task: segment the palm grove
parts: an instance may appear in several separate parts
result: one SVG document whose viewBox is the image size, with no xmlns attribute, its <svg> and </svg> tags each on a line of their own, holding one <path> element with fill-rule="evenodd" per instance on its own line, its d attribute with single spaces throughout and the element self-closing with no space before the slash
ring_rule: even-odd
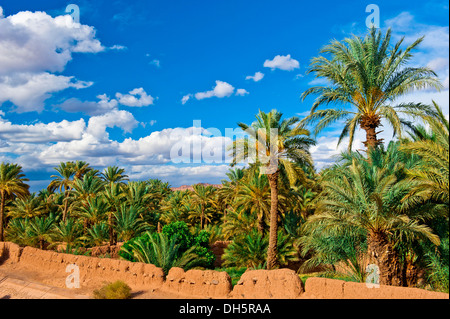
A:
<svg viewBox="0 0 450 319">
<path fill-rule="evenodd" d="M 63 243 L 67 253 L 79 253 L 80 249 L 123 242 L 120 258 L 156 264 L 166 272 L 175 265 L 187 269 L 195 267 L 213 268 L 214 257 L 209 248 L 217 240 L 230 242 L 223 256 L 225 271 L 232 269 L 294 267 L 301 273 L 319 269 L 318 275 L 363 282 L 366 278 L 366 266 L 373 263 L 379 267 L 381 284 L 415 286 L 448 292 L 449 246 L 448 210 L 449 200 L 449 124 L 440 107 L 433 102 L 429 105 L 414 102 L 395 104 L 397 98 L 416 89 L 441 87 L 436 74 L 428 68 L 408 67 L 409 62 L 423 38 L 402 49 L 403 39 L 392 45 L 390 29 L 385 34 L 372 28 L 365 37 L 354 37 L 332 42 L 322 48 L 318 57 L 312 59 L 309 72 L 327 80 L 328 85 L 309 88 L 301 97 L 316 96 L 310 114 L 301 120 L 297 117 L 285 118 L 280 111 L 259 112 L 252 124 L 237 123 L 249 135 L 233 142 L 229 149 L 233 160 L 228 176 L 219 187 L 194 185 L 192 190 L 172 191 L 169 184 L 156 179 L 145 181 L 129 181 L 124 169 L 113 166 L 99 171 L 82 161 L 60 163 L 47 188 L 31 195 L 21 166 L 3 162 L 0 167 L 0 241 L 7 240 L 44 249 L 52 249 Z M 339 142 L 348 142 L 348 147 L 331 166 L 316 172 L 309 148 L 316 144 L 313 137 L 330 125 L 343 122 Z M 378 136 L 382 120 L 392 127 L 397 139 L 386 145 Z M 365 150 L 353 151 L 354 134 L 359 128 L 366 133 Z M 240 163 L 253 154 L 261 154 L 265 161 L 256 160 L 244 167 Z"/>
</svg>

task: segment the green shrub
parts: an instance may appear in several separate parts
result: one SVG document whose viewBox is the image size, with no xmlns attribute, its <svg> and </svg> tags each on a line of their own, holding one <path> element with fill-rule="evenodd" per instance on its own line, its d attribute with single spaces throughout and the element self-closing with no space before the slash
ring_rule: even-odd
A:
<svg viewBox="0 0 450 319">
<path fill-rule="evenodd" d="M 124 282 L 119 280 L 112 283 L 109 283 L 97 290 L 94 290 L 93 295 L 94 299 L 129 299 L 131 296 L 131 288 Z"/>
<path fill-rule="evenodd" d="M 186 270 L 195 267 L 212 268 L 215 260 L 215 255 L 210 251 L 209 242 L 210 234 L 206 231 L 201 231 L 195 235 L 190 232 L 186 223 L 182 221 L 178 221 L 164 226 L 162 230 L 161 234 L 148 232 L 125 243 L 119 252 L 119 256 L 127 260 L 135 262 L 140 261 L 155 264 L 160 262 L 160 267 L 166 268 L 178 263 L 177 261 L 184 260 L 181 267 Z M 153 253 L 152 242 L 161 248 L 156 249 L 158 252 Z M 164 248 L 161 246 L 164 242 L 168 245 Z M 160 235 L 164 235 L 163 239 Z M 194 263 L 191 259 L 195 259 Z"/>
<path fill-rule="evenodd" d="M 244 234 L 238 237 L 226 248 L 222 257 L 224 260 L 224 266 L 245 267 L 255 269 L 260 269 L 265 268 L 265 264 L 267 257 L 267 251 L 269 240 L 268 236 L 263 236 L 255 230 L 253 230 L 248 234 Z M 285 265 L 289 262 L 298 260 L 297 251 L 290 237 L 281 231 L 278 232 L 277 249 L 277 258 L 281 265 Z"/>
</svg>

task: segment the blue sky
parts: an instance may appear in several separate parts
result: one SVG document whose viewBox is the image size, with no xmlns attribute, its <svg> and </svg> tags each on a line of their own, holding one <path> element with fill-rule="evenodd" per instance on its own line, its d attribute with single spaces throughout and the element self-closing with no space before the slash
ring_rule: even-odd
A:
<svg viewBox="0 0 450 319">
<path fill-rule="evenodd" d="M 366 6 L 372 2 L 380 8 L 381 29 L 392 27 L 395 39 L 405 36 L 407 42 L 425 34 L 426 38 L 413 63 L 432 66 L 444 82 L 444 90 L 438 93 L 428 91 L 412 93 L 404 98 L 431 102 L 431 98 L 440 102 L 448 115 L 448 1 L 340 1 L 192 1 L 0 1 L 0 161 L 18 162 L 23 166 L 33 190 L 45 187 L 56 164 L 66 160 L 86 160 L 99 170 L 108 165 L 118 165 L 125 168 L 132 179 L 160 178 L 176 186 L 198 182 L 220 182 L 228 168 L 226 163 L 176 164 L 170 158 L 170 148 L 179 142 L 187 143 L 196 137 L 189 130 L 195 120 L 200 120 L 202 128 L 216 128 L 225 135 L 225 128 L 236 128 L 236 122 L 251 123 L 259 109 L 266 111 L 276 108 L 286 116 L 303 115 L 310 109 L 312 98 L 300 102 L 300 94 L 313 84 L 314 77 L 305 73 L 311 58 L 317 55 L 319 49 L 333 39 L 342 39 L 353 34 L 363 35 L 366 31 Z M 318 167 L 326 165 L 339 150 L 336 146 L 336 138 L 339 128 L 336 124 L 318 136 L 318 145 L 312 151 Z M 224 137 L 208 137 L 205 132 L 201 138 L 202 144 L 217 150 L 228 140 Z M 64 17 L 66 6 L 74 3 L 80 8 L 79 25 L 75 25 L 71 17 Z"/>
</svg>

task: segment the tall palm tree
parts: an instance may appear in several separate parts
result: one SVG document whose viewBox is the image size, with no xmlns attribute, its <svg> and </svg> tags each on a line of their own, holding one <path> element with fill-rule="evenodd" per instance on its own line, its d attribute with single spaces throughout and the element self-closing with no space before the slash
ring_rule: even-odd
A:
<svg viewBox="0 0 450 319">
<path fill-rule="evenodd" d="M 402 103 L 394 105 L 395 101 L 398 97 L 415 89 L 421 89 L 427 87 L 441 88 L 437 75 L 432 70 L 422 67 L 404 67 L 413 57 L 412 52 L 422 42 L 423 37 L 416 40 L 404 50 L 399 49 L 403 42 L 403 38 L 390 48 L 391 32 L 390 28 L 383 37 L 382 32 L 372 28 L 367 36 L 363 38 L 359 37 L 347 38 L 340 42 L 335 40 L 321 49 L 320 53 L 331 55 L 330 59 L 323 56 L 313 58 L 309 71 L 315 73 L 316 77 L 322 77 L 329 81 L 329 85 L 311 87 L 302 94 L 303 101 L 310 94 L 319 95 L 312 106 L 310 114 L 301 122 L 308 123 L 318 121 L 314 131 L 316 134 L 332 123 L 341 120 L 345 120 L 345 126 L 339 138 L 339 144 L 345 137 L 349 136 L 349 150 L 352 146 L 357 125 L 366 132 L 365 146 L 369 149 L 382 143 L 382 139 L 377 139 L 377 130 L 381 125 L 381 119 L 384 118 L 392 127 L 396 135 L 401 136 L 403 126 L 409 122 L 401 118 L 401 114 L 416 116 L 424 113 L 433 114 L 432 108 L 421 103 Z M 341 104 L 344 108 L 318 110 L 318 106 L 330 104 L 329 103 Z"/>
<path fill-rule="evenodd" d="M 5 208 L 6 200 L 14 196 L 20 198 L 25 198 L 29 193 L 29 185 L 24 183 L 28 180 L 23 173 L 20 165 L 10 163 L 6 163 L 2 162 L 0 165 L 0 232 L 0 241 L 4 241 L 4 230 Z"/>
<path fill-rule="evenodd" d="M 256 121 L 250 125 L 242 123 L 238 123 L 239 127 L 247 133 L 249 138 L 237 139 L 231 146 L 232 166 L 249 159 L 254 160 L 260 165 L 260 173 L 267 174 L 271 191 L 270 227 L 269 238 L 269 243 L 267 257 L 267 269 L 272 269 L 278 266 L 277 255 L 277 237 L 279 212 L 278 197 L 278 186 L 280 170 L 282 168 L 293 186 L 297 180 L 306 180 L 307 178 L 301 166 L 312 166 L 312 160 L 309 151 L 309 147 L 315 144 L 315 141 L 309 137 L 309 132 L 302 126 L 293 127 L 300 120 L 296 117 L 281 120 L 283 114 L 275 110 L 271 110 L 268 114 L 261 111 L 256 115 Z"/>
<path fill-rule="evenodd" d="M 64 203 L 62 221 L 66 221 L 68 210 L 68 204 L 71 187 L 72 183 L 72 179 L 75 173 L 73 162 L 61 162 L 58 166 L 54 168 L 60 175 L 52 175 L 53 180 L 50 183 L 47 188 L 49 192 L 54 192 L 57 188 L 62 193 L 64 189 Z"/>
<path fill-rule="evenodd" d="M 200 229 L 204 229 L 205 223 L 207 216 L 207 210 L 213 198 L 214 188 L 211 186 L 206 186 L 199 184 L 193 185 L 192 196 L 192 202 L 194 206 L 198 207 L 198 211 L 200 219 Z"/>
<path fill-rule="evenodd" d="M 119 208 L 124 198 L 123 185 L 126 184 L 114 183 L 110 183 L 105 185 L 103 192 L 101 194 L 103 198 L 108 204 L 108 216 L 109 238 L 109 242 L 111 246 L 117 241 L 116 235 L 114 231 L 114 212 L 118 211 Z"/>
</svg>

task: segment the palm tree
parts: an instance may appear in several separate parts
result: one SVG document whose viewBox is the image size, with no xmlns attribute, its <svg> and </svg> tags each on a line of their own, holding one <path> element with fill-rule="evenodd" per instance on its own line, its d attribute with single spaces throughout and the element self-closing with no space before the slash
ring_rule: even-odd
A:
<svg viewBox="0 0 450 319">
<path fill-rule="evenodd" d="M 106 183 L 113 184 L 124 184 L 124 182 L 128 180 L 128 175 L 125 174 L 125 169 L 117 167 L 118 166 L 109 166 L 105 168 L 105 170 L 101 173 L 101 177 Z"/>
<path fill-rule="evenodd" d="M 197 265 L 202 264 L 204 258 L 201 258 L 194 252 L 197 247 L 193 246 L 181 253 L 180 251 L 181 245 L 177 243 L 177 236 L 169 236 L 164 233 L 156 233 L 152 234 L 148 232 L 145 235 L 138 238 L 130 243 L 128 250 L 126 245 L 122 249 L 131 256 L 132 256 L 139 262 L 149 263 L 162 268 L 165 274 L 173 267 L 178 267 L 183 268 L 186 270 Z"/>
<path fill-rule="evenodd" d="M 243 211 L 246 211 L 256 215 L 258 219 L 257 228 L 260 235 L 264 236 L 265 224 L 265 218 L 270 214 L 270 188 L 267 177 L 266 175 L 253 174 L 248 182 L 241 182 L 234 201 L 233 205 Z"/>
<path fill-rule="evenodd" d="M 74 172 L 74 180 L 76 180 L 81 179 L 84 175 L 88 173 L 92 173 L 93 175 L 97 175 L 98 171 L 91 168 L 88 162 L 82 161 L 77 160 L 76 162 L 72 162 L 72 164 Z"/>
<path fill-rule="evenodd" d="M 424 116 L 426 123 L 430 126 L 431 136 L 424 132 L 413 142 L 405 142 L 400 149 L 409 153 L 418 155 L 422 158 L 415 166 L 408 170 L 409 180 L 413 185 L 409 194 L 403 200 L 407 207 L 423 204 L 430 200 L 437 203 L 446 205 L 446 211 L 448 217 L 449 193 L 449 122 L 438 105 L 433 100 L 433 105 L 437 114 L 437 117 Z"/>
<path fill-rule="evenodd" d="M 57 189 L 62 193 L 64 188 L 64 203 L 62 220 L 65 221 L 67 217 L 68 209 L 68 203 L 72 182 L 72 178 L 75 173 L 73 162 L 61 162 L 58 167 L 53 168 L 60 174 L 58 175 L 52 175 L 51 178 L 54 178 L 50 183 L 47 188 L 50 193 Z"/>
<path fill-rule="evenodd" d="M 398 156 L 398 148 L 391 146 L 390 152 L 384 155 L 382 150 L 376 149 L 369 154 L 370 160 L 356 154 L 353 158 L 351 164 L 342 166 L 337 165 L 323 173 L 321 184 L 323 190 L 318 199 L 315 214 L 309 217 L 305 225 L 306 232 L 313 236 L 339 237 L 343 234 L 365 234 L 366 238 L 368 255 L 380 269 L 380 284 L 393 285 L 401 284 L 398 248 L 401 244 L 420 239 L 426 238 L 436 245 L 440 243 L 439 237 L 433 233 L 429 227 L 421 222 L 427 218 L 431 217 L 432 212 L 422 212 L 418 211 L 402 212 L 400 200 L 408 189 L 400 182 L 405 170 L 405 165 L 395 161 L 394 157 Z"/>
<path fill-rule="evenodd" d="M 125 242 L 129 241 L 132 238 L 139 235 L 143 231 L 146 229 L 146 225 L 142 223 L 142 219 L 139 217 L 141 213 L 141 208 L 138 206 L 127 206 L 126 203 L 123 203 L 118 211 L 113 213 L 116 219 L 115 230 L 121 239 Z"/>
<path fill-rule="evenodd" d="M 73 218 L 69 218 L 64 221 L 60 221 L 55 227 L 55 233 L 54 238 L 56 242 L 54 243 L 62 243 L 66 244 L 69 251 L 72 246 L 78 244 L 81 240 L 81 225 Z"/>
<path fill-rule="evenodd" d="M 109 236 L 108 225 L 104 222 L 100 222 L 96 224 L 95 224 L 90 228 L 88 230 L 88 238 L 93 245 L 97 246 L 101 246 L 104 242 L 108 240 Z"/>
<path fill-rule="evenodd" d="M 119 183 L 109 183 L 111 184 L 106 184 L 104 189 L 101 195 L 108 204 L 108 216 L 109 238 L 109 242 L 111 246 L 117 241 L 116 235 L 114 231 L 114 214 L 119 208 L 124 198 L 123 185 Z"/>
<path fill-rule="evenodd" d="M 345 120 L 345 126 L 339 138 L 339 144 L 345 137 L 349 136 L 349 150 L 352 146 L 357 125 L 366 132 L 365 146 L 369 149 L 382 143 L 382 139 L 377 139 L 377 130 L 381 125 L 381 118 L 385 119 L 392 127 L 395 134 L 401 137 L 402 127 L 409 122 L 400 118 L 400 114 L 416 116 L 424 113 L 433 114 L 432 109 L 428 106 L 421 103 L 404 103 L 393 105 L 394 101 L 400 96 L 413 90 L 428 87 L 439 89 L 442 87 L 435 72 L 427 68 L 404 67 L 412 58 L 412 52 L 422 42 L 423 37 L 416 40 L 403 51 L 399 48 L 403 42 L 403 38 L 390 48 L 391 32 L 390 28 L 384 36 L 373 27 L 364 39 L 359 37 L 347 38 L 340 42 L 335 40 L 321 49 L 320 53 L 332 55 L 330 60 L 322 55 L 313 59 L 308 73 L 315 72 L 316 77 L 322 77 L 329 81 L 330 85 L 311 87 L 302 94 L 302 100 L 312 94 L 319 95 L 313 104 L 310 113 L 302 122 L 304 124 L 318 121 L 314 131 L 316 135 L 330 124 L 339 120 Z M 343 109 L 334 109 L 318 110 L 319 106 L 330 103 L 343 104 Z M 344 109 L 349 106 L 353 109 Z"/>
<path fill-rule="evenodd" d="M 84 219 L 85 228 L 103 221 L 105 217 L 108 210 L 108 203 L 103 200 L 103 197 L 99 196 L 94 197 L 87 198 L 85 205 L 80 206 L 76 211 L 78 216 L 79 217 Z"/>
<path fill-rule="evenodd" d="M 200 229 L 203 229 L 208 218 L 207 210 L 209 205 L 213 199 L 214 187 L 210 186 L 206 186 L 199 184 L 193 186 L 193 190 L 192 201 L 193 205 L 199 209 L 197 210 L 193 210 L 193 216 L 199 215 L 200 219 Z"/>
<path fill-rule="evenodd" d="M 277 238 L 279 210 L 278 200 L 279 176 L 281 167 L 286 174 L 291 185 L 294 185 L 297 180 L 306 180 L 307 178 L 301 166 L 307 167 L 312 165 L 312 160 L 308 148 L 316 143 L 309 136 L 309 132 L 301 126 L 291 128 L 300 120 L 296 117 L 281 120 L 283 114 L 273 109 L 268 114 L 261 111 L 256 116 L 256 121 L 249 126 L 243 123 L 238 123 L 239 127 L 247 133 L 250 138 L 239 139 L 233 142 L 231 156 L 233 157 L 232 166 L 243 161 L 253 158 L 260 166 L 260 173 L 267 174 L 271 192 L 270 225 L 268 253 L 267 254 L 267 269 L 273 269 L 278 265 L 277 256 Z"/>
<path fill-rule="evenodd" d="M 104 186 L 104 181 L 98 177 L 92 174 L 85 174 L 82 178 L 78 178 L 73 180 L 72 186 L 76 199 L 77 199 L 75 203 L 79 205 L 86 205 L 88 199 L 95 197 L 103 190 Z"/>
<path fill-rule="evenodd" d="M 8 216 L 15 218 L 31 218 L 40 215 L 44 212 L 44 206 L 42 202 L 40 197 L 36 196 L 36 193 L 31 193 L 30 195 L 24 198 L 16 198 L 13 202 L 13 206 L 9 208 Z"/>
<path fill-rule="evenodd" d="M 30 220 L 28 236 L 29 236 L 31 241 L 37 243 L 40 249 L 45 249 L 44 243 L 49 243 L 53 241 L 55 237 L 55 219 L 53 215 L 47 217 L 43 216 L 39 217 L 35 217 Z"/>
<path fill-rule="evenodd" d="M 29 180 L 25 176 L 22 171 L 22 167 L 16 164 L 6 163 L 2 162 L 0 165 L 0 208 L 0 241 L 4 241 L 4 230 L 5 208 L 6 200 L 14 196 L 20 198 L 25 198 L 29 193 L 29 185 L 25 184 L 24 182 Z"/>
</svg>

